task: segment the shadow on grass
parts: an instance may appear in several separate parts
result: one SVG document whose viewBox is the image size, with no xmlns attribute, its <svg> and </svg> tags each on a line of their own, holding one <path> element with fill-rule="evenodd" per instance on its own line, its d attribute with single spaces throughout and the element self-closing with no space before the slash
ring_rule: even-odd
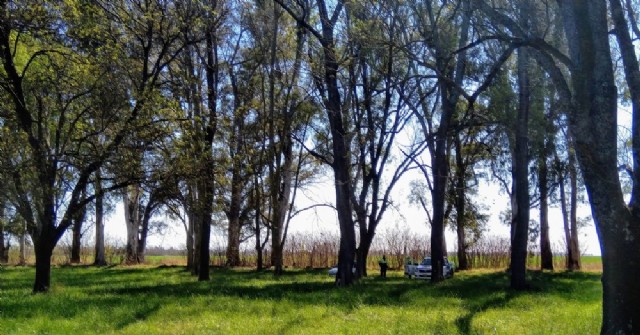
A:
<svg viewBox="0 0 640 335">
<path fill-rule="evenodd" d="M 527 275 L 529 290 L 517 291 L 509 288 L 510 278 L 506 272 L 498 272 L 480 275 L 469 276 L 460 281 L 451 281 L 440 286 L 432 293 L 436 295 L 447 296 L 455 295 L 463 301 L 467 312 L 456 319 L 455 324 L 461 334 L 472 334 L 472 321 L 479 314 L 491 309 L 507 308 L 510 301 L 517 297 L 524 296 L 530 296 L 539 294 L 552 295 L 567 300 L 587 302 L 599 299 L 598 285 L 600 278 L 600 274 L 575 272 L 559 272 L 555 273 L 536 271 L 529 271 Z M 587 283 L 591 283 L 591 287 L 596 288 L 592 294 L 585 294 Z"/>
<path fill-rule="evenodd" d="M 149 318 L 149 317 L 160 309 L 160 303 L 151 303 L 153 304 L 140 306 L 131 314 L 119 318 L 115 326 L 116 330 L 122 330 L 128 326 L 139 321 L 143 321 Z"/>
<path fill-rule="evenodd" d="M 277 279 L 270 271 L 258 272 L 246 270 L 213 269 L 210 282 L 199 282 L 181 267 L 160 267 L 155 268 L 74 268 L 54 269 L 52 282 L 54 289 L 51 295 L 37 296 L 21 299 L 25 292 L 17 290 L 29 284 L 21 282 L 27 275 L 18 271 L 11 273 L 11 279 L 21 280 L 18 288 L 14 283 L 1 282 L 0 287 L 8 290 L 12 298 L 0 300 L 0 309 L 11 310 L 3 317 L 18 318 L 29 318 L 34 315 L 45 314 L 50 317 L 72 318 L 82 314 L 88 309 L 116 311 L 117 328 L 122 329 L 131 324 L 148 318 L 155 313 L 168 301 L 189 305 L 197 296 L 214 302 L 218 298 L 237 298 L 251 300 L 278 301 L 285 300 L 295 305 L 330 305 L 349 312 L 363 305 L 382 306 L 404 306 L 424 303 L 420 298 L 455 298 L 460 300 L 462 308 L 455 324 L 461 334 L 471 334 L 473 320 L 479 314 L 490 309 L 505 308 L 512 299 L 521 295 L 550 294 L 569 300 L 595 301 L 601 297 L 595 288 L 593 293 L 589 287 L 599 287 L 600 275 L 591 273 L 567 273 L 529 272 L 528 278 L 533 290 L 518 292 L 508 289 L 509 277 L 505 272 L 494 272 L 483 274 L 457 274 L 454 278 L 437 285 L 398 277 L 381 278 L 369 277 L 348 288 L 336 288 L 325 270 L 288 271 Z"/>
<path fill-rule="evenodd" d="M 483 301 L 479 304 L 474 304 L 473 303 L 471 307 L 467 307 L 467 313 L 463 315 L 456 319 L 455 323 L 457 327 L 461 334 L 467 335 L 472 334 L 471 329 L 472 322 L 475 316 L 478 314 L 493 308 L 501 308 L 506 306 L 510 300 L 514 297 L 514 293 L 506 293 L 506 294 L 488 299 Z"/>
</svg>

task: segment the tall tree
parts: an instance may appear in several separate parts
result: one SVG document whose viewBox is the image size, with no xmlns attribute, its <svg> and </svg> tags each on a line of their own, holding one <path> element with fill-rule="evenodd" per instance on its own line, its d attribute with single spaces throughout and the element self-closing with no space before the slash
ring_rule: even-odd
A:
<svg viewBox="0 0 640 335">
<path fill-rule="evenodd" d="M 356 140 L 353 141 L 353 150 L 354 168 L 352 201 L 359 232 L 359 244 L 357 250 L 357 275 L 367 276 L 367 258 L 378 226 L 387 210 L 392 204 L 390 194 L 397 182 L 409 168 L 415 151 L 412 147 L 406 151 L 411 152 L 392 169 L 388 163 L 393 159 L 393 147 L 397 144 L 396 135 L 402 132 L 410 117 L 410 111 L 403 107 L 404 101 L 398 91 L 404 90 L 403 81 L 407 78 L 408 60 L 403 57 L 395 43 L 399 33 L 402 21 L 398 19 L 400 6 L 396 3 L 388 3 L 352 2 L 347 8 L 347 22 L 349 22 L 349 45 L 352 61 L 348 66 L 351 115 Z"/>
<path fill-rule="evenodd" d="M 47 291 L 50 285 L 51 257 L 53 249 L 66 230 L 72 225 L 73 217 L 95 199 L 95 193 L 82 196 L 91 177 L 109 158 L 114 157 L 126 138 L 136 133 L 139 119 L 151 94 L 162 85 L 161 74 L 183 47 L 173 36 L 186 22 L 168 19 L 177 17 L 169 12 L 172 5 L 155 1 L 123 6 L 121 2 L 99 3 L 58 3 L 47 6 L 1 1 L 0 6 L 0 57 L 3 70 L 0 76 L 1 87 L 12 104 L 8 119 L 20 131 L 13 140 L 27 143 L 21 166 L 14 166 L 12 195 L 32 237 L 36 255 L 36 273 L 33 291 L 39 292 Z M 113 80 L 126 69 L 130 75 L 133 84 L 129 98 L 121 99 L 120 78 Z M 136 9 L 149 10 L 148 14 L 164 12 L 165 21 L 156 21 L 153 15 L 143 15 L 144 20 L 125 20 L 128 15 L 140 16 Z M 101 147 L 91 150 L 87 147 L 95 137 L 105 135 L 108 139 Z M 111 103 L 100 106 L 93 104 L 92 97 L 104 96 Z M 121 66 L 131 60 L 122 50 L 130 46 L 128 55 L 137 55 L 135 66 L 131 63 Z M 125 37 L 126 43 L 122 43 L 123 33 L 129 29 L 138 39 Z M 108 189 L 123 187 L 114 183 Z M 131 27 L 137 23 L 143 26 Z"/>
<path fill-rule="evenodd" d="M 557 152 L 554 159 L 554 163 L 559 185 L 559 198 L 563 221 L 563 226 L 565 234 L 565 240 L 567 255 L 566 269 L 570 271 L 581 270 L 581 256 L 579 244 L 577 220 L 578 191 L 578 174 L 574 148 L 571 139 L 567 136 L 565 136 L 567 158 L 566 162 L 562 162 Z M 567 182 L 569 185 L 569 199 L 567 202 Z"/>
<path fill-rule="evenodd" d="M 515 289 L 526 289 L 526 273 L 527 247 L 529 232 L 529 210 L 530 202 L 528 172 L 529 160 L 528 131 L 530 100 L 529 57 L 527 48 L 519 48 L 518 53 L 517 69 L 518 77 L 518 96 L 519 102 L 517 111 L 516 136 L 513 169 L 513 182 L 516 201 L 516 207 L 512 208 L 512 212 L 515 216 L 514 230 L 511 249 L 511 287 Z M 523 17 L 528 15 L 530 7 L 524 6 L 520 9 Z"/>
<path fill-rule="evenodd" d="M 434 59 L 417 59 L 434 73 L 436 80 L 432 92 L 437 92 L 437 100 L 433 109 L 428 106 L 425 94 L 430 90 L 421 90 L 421 111 L 416 113 L 422 128 L 430 153 L 432 184 L 431 191 L 432 209 L 431 254 L 433 267 L 432 282 L 437 282 L 444 279 L 443 268 L 443 258 L 447 252 L 443 247 L 447 189 L 450 166 L 451 133 L 454 127 L 452 121 L 456 111 L 459 98 L 462 94 L 461 90 L 466 71 L 467 61 L 465 48 L 469 41 L 471 13 L 471 8 L 468 1 L 459 1 L 455 7 L 428 2 L 413 4 L 414 15 L 418 20 L 418 28 L 427 53 Z M 458 19 L 463 23 L 459 25 L 453 25 L 452 30 L 450 25 Z"/>
<path fill-rule="evenodd" d="M 634 307 L 640 300 L 640 288 L 637 279 L 640 275 L 640 271 L 635 265 L 640 263 L 640 219 L 638 207 L 640 196 L 640 181 L 637 174 L 639 161 L 635 155 L 632 193 L 629 204 L 625 204 L 617 168 L 617 95 L 613 70 L 607 13 L 607 2 L 603 0 L 576 2 L 562 0 L 558 1 L 564 25 L 571 64 L 570 80 L 572 91 L 565 90 L 565 95 L 570 96 L 569 127 L 575 141 L 575 150 L 583 175 L 601 245 L 603 264 L 603 315 L 602 334 L 635 334 L 640 323 L 640 315 Z M 625 40 L 629 27 L 614 13 L 615 32 L 623 52 L 631 56 L 634 51 Z M 632 126 L 634 154 L 640 156 L 640 112 L 634 108 L 632 116 Z M 627 84 L 633 91 L 637 62 L 636 58 L 631 59 L 624 57 Z M 560 75 L 556 75 L 556 85 L 566 89 L 568 85 L 562 82 Z M 616 11 L 619 5 L 610 0 L 611 11 Z"/>
<path fill-rule="evenodd" d="M 265 205 L 261 214 L 270 230 L 271 262 L 276 276 L 282 274 L 283 268 L 284 247 L 287 239 L 289 224 L 294 213 L 297 190 L 303 175 L 302 169 L 307 163 L 307 155 L 303 150 L 304 145 L 298 144 L 306 141 L 308 125 L 317 108 L 308 94 L 304 91 L 302 71 L 308 32 L 293 21 L 276 2 L 256 1 L 257 7 L 249 29 L 261 54 L 263 49 L 269 51 L 258 60 L 262 65 L 261 83 L 257 99 L 260 106 L 258 113 L 264 128 L 262 138 L 256 138 L 257 142 L 262 142 L 260 150 L 264 165 L 264 199 Z"/>
<path fill-rule="evenodd" d="M 348 110 L 343 104 L 343 97 L 340 90 L 339 77 L 340 64 L 339 59 L 339 50 L 336 44 L 336 38 L 338 20 L 343 14 L 345 4 L 343 0 L 330 4 L 323 0 L 314 0 L 319 20 L 319 27 L 315 27 L 311 22 L 311 4 L 307 1 L 298 1 L 295 6 L 288 1 L 274 0 L 279 4 L 293 17 L 300 26 L 308 30 L 320 45 L 322 58 L 317 67 L 322 73 L 314 73 L 314 80 L 317 90 L 322 98 L 329 124 L 331 139 L 331 159 L 329 163 L 334 173 L 334 185 L 336 196 L 336 203 L 340 232 L 340 246 L 338 258 L 338 273 L 336 277 L 336 285 L 351 285 L 353 281 L 352 271 L 356 249 L 356 239 L 351 199 L 352 189 L 351 180 L 350 137 L 347 131 Z"/>
</svg>

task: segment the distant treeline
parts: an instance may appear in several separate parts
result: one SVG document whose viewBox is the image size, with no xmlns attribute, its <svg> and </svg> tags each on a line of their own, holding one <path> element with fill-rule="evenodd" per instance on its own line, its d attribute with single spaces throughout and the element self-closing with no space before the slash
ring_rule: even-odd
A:
<svg viewBox="0 0 640 335">
<path fill-rule="evenodd" d="M 284 268 L 328 268 L 337 264 L 338 244 L 337 234 L 328 232 L 317 234 L 293 234 L 284 252 Z M 378 260 L 385 254 L 391 269 L 402 269 L 406 258 L 410 257 L 414 262 L 419 262 L 431 252 L 428 236 L 413 234 L 406 230 L 389 229 L 381 233 L 373 246 L 367 262 L 367 268 L 374 269 L 378 267 Z M 468 249 L 468 258 L 472 268 L 508 268 L 510 260 L 510 246 L 508 238 L 492 236 L 480 239 Z M 146 253 L 148 264 L 157 264 L 186 265 L 186 249 L 170 247 L 149 246 Z M 107 260 L 109 264 L 119 264 L 125 261 L 125 247 L 117 242 L 107 243 Z M 226 266 L 225 246 L 214 244 L 211 253 L 211 265 L 217 267 Z M 257 263 L 256 251 L 249 248 L 242 248 L 241 253 L 241 267 L 256 267 Z M 54 264 L 62 265 L 70 263 L 70 246 L 60 245 L 54 254 Z M 93 246 L 87 245 L 81 249 L 81 262 L 90 265 L 93 261 Z M 528 266 L 534 268 L 540 268 L 540 256 L 537 250 L 533 249 L 529 251 Z M 557 269 L 563 268 L 566 262 L 566 255 L 557 252 L 554 262 Z M 586 264 L 589 270 L 597 270 L 601 268 L 598 256 L 598 260 Z M 9 263 L 17 263 L 18 257 L 17 250 L 12 250 L 9 254 Z M 457 257 L 455 251 L 449 251 L 448 258 L 457 264 Z M 28 249 L 27 255 L 28 263 L 33 263 L 33 251 Z M 263 254 L 268 266 L 271 256 L 268 251 Z M 559 251 L 563 247 L 558 245 Z"/>
</svg>

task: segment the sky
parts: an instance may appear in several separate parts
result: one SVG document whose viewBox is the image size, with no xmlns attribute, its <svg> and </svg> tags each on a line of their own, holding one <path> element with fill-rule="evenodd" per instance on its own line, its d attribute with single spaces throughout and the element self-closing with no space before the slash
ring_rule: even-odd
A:
<svg viewBox="0 0 640 335">
<path fill-rule="evenodd" d="M 395 226 L 406 227 L 419 236 L 429 236 L 429 229 L 427 223 L 427 215 L 419 208 L 408 201 L 410 191 L 409 182 L 419 176 L 409 176 L 400 182 L 393 194 L 393 200 L 399 209 L 388 211 L 378 228 L 379 232 Z M 509 237 L 509 227 L 501 223 L 499 217 L 500 213 L 509 207 L 509 198 L 507 194 L 500 191 L 498 185 L 486 183 L 480 183 L 476 201 L 487 206 L 490 217 L 486 229 L 485 236 Z M 339 229 L 335 211 L 328 207 L 318 207 L 297 216 L 291 221 L 290 232 L 309 232 L 313 233 L 328 232 L 338 233 Z M 303 208 L 318 203 L 331 203 L 335 200 L 331 179 L 325 176 L 318 183 L 301 192 L 297 204 L 297 208 Z M 177 248 L 185 248 L 185 232 L 181 222 L 169 222 L 169 229 L 162 235 L 153 235 L 149 237 L 148 246 L 161 246 Z M 116 206 L 116 210 L 109 215 L 105 227 L 107 241 L 124 247 L 126 239 L 123 205 L 121 203 Z M 592 220 L 589 225 L 580 229 L 580 242 L 581 252 L 586 255 L 601 255 L 597 235 Z M 564 245 L 564 232 L 560 207 L 551 207 L 549 211 L 550 237 L 551 242 L 557 249 Z M 454 251 L 456 238 L 453 231 L 447 228 L 446 237 L 449 251 Z M 590 207 L 586 204 L 582 204 L 578 212 L 578 217 L 590 217 Z M 537 221 L 540 212 L 535 208 L 531 210 L 531 219 Z M 220 236 L 212 236 L 212 240 L 221 240 Z"/>
<path fill-rule="evenodd" d="M 419 236 L 429 236 L 429 231 L 426 213 L 416 206 L 409 203 L 410 185 L 411 180 L 422 179 L 421 175 L 408 173 L 398 184 L 392 193 L 392 198 L 398 209 L 388 211 L 377 230 L 381 231 L 395 226 L 406 227 Z M 486 212 L 490 217 L 486 227 L 485 236 L 509 237 L 509 227 L 501 223 L 500 214 L 510 206 L 509 196 L 495 183 L 480 182 L 476 202 L 489 208 Z M 319 207 L 300 214 L 291 221 L 290 232 L 333 232 L 337 234 L 339 230 L 336 212 L 328 207 Z M 303 208 L 320 203 L 332 203 L 336 200 L 331 174 L 318 177 L 318 182 L 299 192 L 296 207 Z M 589 223 L 580 229 L 579 236 L 581 252 L 586 255 L 600 255 L 601 251 L 589 204 L 579 205 L 578 218 L 585 218 Z M 105 228 L 107 241 L 123 246 L 126 240 L 123 205 L 121 203 L 116 206 L 116 210 L 108 216 Z M 172 222 L 164 235 L 150 235 L 147 245 L 180 248 L 185 248 L 185 232 L 181 223 Z M 549 212 L 550 239 L 554 250 L 562 249 L 565 244 L 562 215 L 560 208 L 551 206 Z M 626 106 L 618 106 L 618 121 L 621 136 L 626 136 L 631 126 L 631 111 Z M 447 228 L 445 237 L 449 251 L 454 251 L 456 238 L 454 232 Z M 531 220 L 538 221 L 539 213 L 538 208 L 532 208 L 530 214 Z M 212 236 L 213 241 L 223 240 L 222 236 Z"/>
</svg>

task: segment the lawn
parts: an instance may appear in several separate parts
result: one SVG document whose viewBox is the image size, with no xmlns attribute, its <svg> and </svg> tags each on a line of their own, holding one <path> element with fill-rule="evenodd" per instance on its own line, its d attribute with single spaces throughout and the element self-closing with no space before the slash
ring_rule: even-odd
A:
<svg viewBox="0 0 640 335">
<path fill-rule="evenodd" d="M 330 334 L 598 334 L 601 321 L 601 287 L 599 273 L 530 272 L 531 291 L 517 292 L 508 289 L 508 276 L 502 271 L 457 272 L 454 278 L 438 285 L 403 278 L 401 272 L 392 272 L 386 280 L 372 276 L 349 288 L 335 288 L 325 270 L 293 271 L 276 280 L 270 272 L 258 273 L 247 270 L 213 269 L 211 282 L 199 283 L 180 267 L 113 267 L 109 268 L 65 267 L 53 268 L 51 293 L 31 295 L 33 268 L 6 267 L 0 271 L 0 334 Z"/>
</svg>

